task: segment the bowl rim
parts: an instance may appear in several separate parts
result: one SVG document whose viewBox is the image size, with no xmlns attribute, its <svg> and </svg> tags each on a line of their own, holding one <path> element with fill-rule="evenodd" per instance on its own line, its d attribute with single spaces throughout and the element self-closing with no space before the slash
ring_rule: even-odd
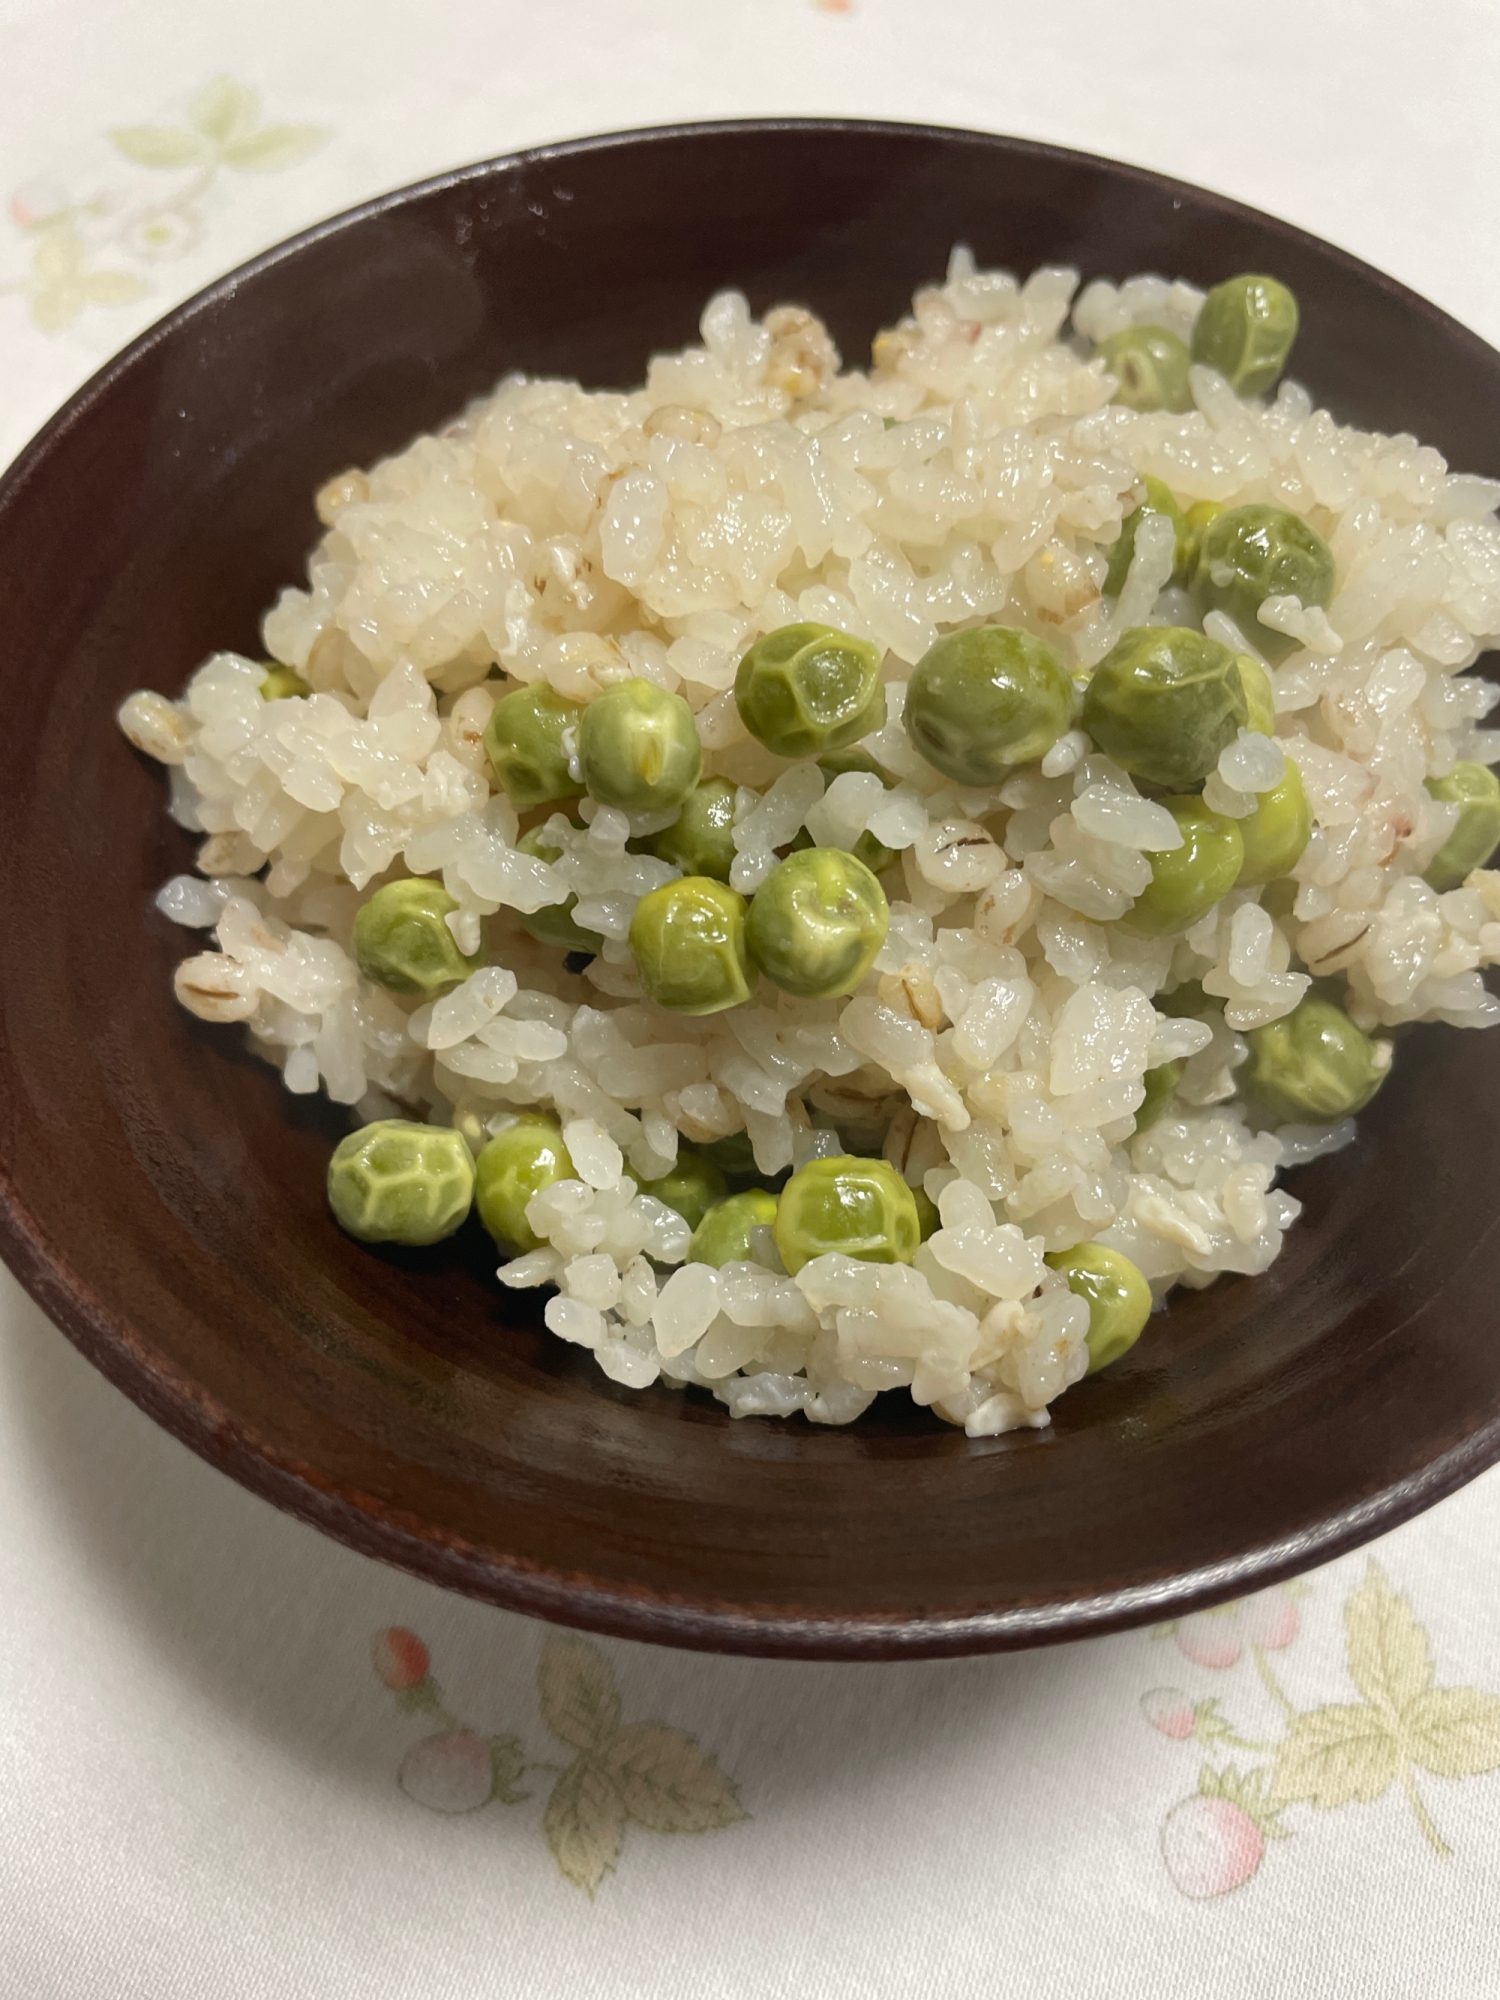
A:
<svg viewBox="0 0 1500 2000">
<path fill-rule="evenodd" d="M 7 1161 L 0 1157 L 0 1255 L 37 1305 L 99 1371 L 163 1428 L 245 1488 L 356 1551 L 501 1608 L 613 1636 L 700 1650 L 777 1657 L 872 1661 L 1014 1650 L 1098 1636 L 1223 1602 L 1328 1561 L 1398 1526 L 1500 1461 L 1500 1417 L 1483 1424 L 1416 1472 L 1298 1530 L 1214 1563 L 1083 1596 L 1017 1602 L 1005 1608 L 952 1614 L 808 1613 L 791 1604 L 746 1604 L 609 1583 L 474 1544 L 320 1472 L 239 1419 L 191 1377 L 168 1365 L 135 1328 L 128 1307 L 111 1301 L 82 1279 L 30 1209 Z M 141 358 L 207 311 L 232 301 L 241 284 L 319 242 L 438 193 L 542 164 L 705 135 L 893 135 L 992 148 L 995 153 L 1098 167 L 1154 191 L 1189 195 L 1196 208 L 1268 228 L 1388 295 L 1474 355 L 1494 365 L 1497 353 L 1474 331 L 1409 287 L 1313 232 L 1193 183 L 1077 148 L 960 127 L 869 118 L 770 116 L 628 127 L 492 156 L 380 193 L 298 231 L 212 281 L 148 326 L 74 391 L 0 474 L 0 521 L 22 502 L 32 476 L 51 451 Z"/>
</svg>

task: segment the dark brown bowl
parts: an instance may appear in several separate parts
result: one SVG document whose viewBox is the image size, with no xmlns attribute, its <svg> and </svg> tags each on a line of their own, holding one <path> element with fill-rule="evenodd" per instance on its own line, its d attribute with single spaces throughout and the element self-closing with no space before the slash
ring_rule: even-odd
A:
<svg viewBox="0 0 1500 2000">
<path fill-rule="evenodd" d="M 380 1257 L 342 1237 L 323 1208 L 332 1115 L 289 1096 L 228 1030 L 203 1030 L 172 1002 L 170 969 L 191 943 L 150 907 L 160 881 L 191 863 L 190 841 L 166 820 L 161 779 L 116 734 L 114 705 L 141 683 L 174 693 L 208 650 L 255 647 L 259 616 L 317 538 L 310 494 L 330 473 L 395 449 L 516 367 L 627 386 L 655 351 L 689 341 L 708 292 L 738 283 L 758 311 L 784 298 L 809 302 L 855 357 L 963 239 L 986 264 L 1075 263 L 1086 277 L 1153 269 L 1203 282 L 1259 268 L 1290 281 L 1304 307 L 1296 373 L 1341 416 L 1431 441 L 1466 470 L 1500 472 L 1500 357 L 1418 297 L 1322 242 L 1211 194 L 1113 163 L 1011 140 L 890 125 L 791 122 L 682 129 L 583 142 L 477 166 L 366 205 L 257 260 L 168 317 L 89 384 L 34 442 L 0 490 L 4 736 L 0 743 L 0 1246 L 14 1270 L 82 1351 L 161 1423 L 233 1478 L 357 1548 L 492 1602 L 576 1624 L 685 1646 L 866 1659 L 1004 1648 L 1081 1636 L 1200 1606 L 1331 1557 L 1436 1501 L 1500 1457 L 1500 1037 L 1418 1031 L 1352 1149 L 1293 1176 L 1305 1213 L 1272 1273 L 1182 1296 L 1122 1364 L 1064 1398 L 1053 1430 L 973 1443 L 893 1397 L 848 1431 L 729 1417 L 698 1393 L 621 1391 L 496 1284 L 482 1239 Z"/>
</svg>

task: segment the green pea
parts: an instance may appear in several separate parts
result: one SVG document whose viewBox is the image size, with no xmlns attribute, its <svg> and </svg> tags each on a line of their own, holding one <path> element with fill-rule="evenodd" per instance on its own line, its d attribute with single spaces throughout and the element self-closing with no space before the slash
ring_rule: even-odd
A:
<svg viewBox="0 0 1500 2000">
<path fill-rule="evenodd" d="M 1226 510 L 1221 503 L 1204 501 L 1193 504 L 1184 514 L 1184 532 L 1179 545 L 1180 568 L 1173 579 L 1187 587 L 1195 572 L 1203 534 L 1211 523 Z"/>
<path fill-rule="evenodd" d="M 1153 879 L 1119 923 L 1122 929 L 1137 935 L 1162 936 L 1187 930 L 1202 917 L 1237 883 L 1245 854 L 1239 823 L 1208 808 L 1199 795 L 1174 796 L 1163 801 L 1184 834 L 1179 848 L 1148 853 Z"/>
<path fill-rule="evenodd" d="M 1276 715 L 1274 687 L 1269 674 L 1261 663 L 1249 654 L 1242 653 L 1235 656 L 1246 698 L 1248 729 L 1267 736 L 1274 736 Z"/>
<path fill-rule="evenodd" d="M 475 1200 L 480 1222 L 499 1247 L 513 1256 L 537 1249 L 542 1241 L 526 1220 L 526 1207 L 532 1197 L 560 1181 L 575 1178 L 575 1170 L 556 1120 L 539 1113 L 520 1113 L 484 1146 L 475 1163 Z"/>
<path fill-rule="evenodd" d="M 975 787 L 997 785 L 1016 767 L 1038 761 L 1073 724 L 1073 684 L 1051 645 L 1024 629 L 992 625 L 945 635 L 920 659 L 909 680 L 903 720 L 912 744 L 935 769 L 958 783 Z"/>
<path fill-rule="evenodd" d="M 1278 381 L 1298 332 L 1299 312 L 1294 294 L 1276 279 L 1258 274 L 1241 274 L 1222 283 L 1209 291 L 1194 326 L 1191 344 L 1192 362 L 1214 368 L 1242 396 L 1266 395 Z"/>
<path fill-rule="evenodd" d="M 753 1261 L 751 1234 L 758 1228 L 774 1227 L 778 1210 L 777 1197 L 766 1189 L 756 1188 L 717 1202 L 699 1220 L 689 1247 L 686 1261 L 721 1266 L 727 1263 Z"/>
<path fill-rule="evenodd" d="M 733 838 L 735 787 L 723 778 L 711 778 L 699 783 L 685 801 L 677 820 L 650 841 L 650 851 L 688 874 L 707 876 L 727 882 L 736 853 Z"/>
<path fill-rule="evenodd" d="M 1188 377 L 1192 357 L 1180 337 L 1161 327 L 1144 325 L 1125 329 L 1101 341 L 1098 351 L 1110 373 L 1116 376 L 1119 383 L 1112 401 L 1137 411 L 1165 411 L 1184 414 L 1194 406 Z"/>
<path fill-rule="evenodd" d="M 749 1134 L 743 1130 L 712 1141 L 700 1143 L 698 1150 L 730 1179 L 754 1177 L 759 1172 Z"/>
<path fill-rule="evenodd" d="M 568 952 L 584 952 L 596 956 L 603 948 L 603 936 L 579 927 L 572 914 L 578 900 L 575 893 L 568 895 L 562 903 L 546 906 L 534 912 L 518 916 L 521 927 L 536 940 Z M 518 838 L 516 850 L 547 862 L 556 861 L 562 850 L 547 838 L 542 828 L 536 826 Z"/>
<path fill-rule="evenodd" d="M 819 769 L 830 779 L 848 773 L 859 773 L 877 776 L 888 790 L 897 784 L 896 778 L 869 753 L 857 745 L 851 745 L 819 756 L 816 761 Z"/>
<path fill-rule="evenodd" d="M 1209 1008 L 1223 1005 L 1220 1001 L 1209 998 L 1198 980 L 1184 980 L 1169 992 L 1156 995 L 1152 1003 L 1157 1012 L 1175 1018 L 1198 1018 Z"/>
<path fill-rule="evenodd" d="M 430 1245 L 456 1232 L 469 1213 L 474 1189 L 474 1162 L 464 1138 L 456 1130 L 397 1120 L 371 1122 L 346 1136 L 334 1151 L 327 1171 L 328 1202 L 340 1227 L 359 1240 L 417 1246 Z"/>
<path fill-rule="evenodd" d="M 1298 766 L 1289 758 L 1281 784 L 1258 796 L 1256 811 L 1238 822 L 1245 856 L 1238 881 L 1243 885 L 1267 884 L 1289 874 L 1303 853 L 1312 833 L 1312 812 Z"/>
<path fill-rule="evenodd" d="M 751 996 L 755 976 L 746 945 L 745 901 L 734 890 L 710 877 L 693 876 L 670 881 L 640 899 L 630 926 L 629 941 L 646 992 L 659 1006 L 688 1015 L 707 1015 L 744 1002 Z"/>
<path fill-rule="evenodd" d="M 882 873 L 895 859 L 895 853 L 881 843 L 867 830 L 858 836 L 852 848 L 841 850 L 850 853 L 875 875 Z M 810 850 L 815 844 L 811 835 L 803 827 L 787 847 L 776 850 L 784 858 L 790 854 Z"/>
<path fill-rule="evenodd" d="M 1180 570 L 1184 556 L 1186 532 L 1183 514 L 1169 488 L 1161 481 L 1147 475 L 1145 479 L 1146 499 L 1124 519 L 1120 534 L 1107 551 L 1109 567 L 1103 587 L 1104 595 L 1117 596 L 1125 584 L 1134 554 L 1138 527 L 1145 514 L 1159 514 L 1172 522 L 1176 538 L 1175 576 Z"/>
<path fill-rule="evenodd" d="M 1426 789 L 1435 800 L 1460 804 L 1459 822 L 1425 872 L 1425 881 L 1440 893 L 1459 887 L 1473 869 L 1484 866 L 1500 843 L 1500 782 L 1486 765 L 1461 761 L 1447 777 L 1426 780 Z"/>
<path fill-rule="evenodd" d="M 413 876 L 385 884 L 356 912 L 352 936 L 353 952 L 362 973 L 391 992 L 430 999 L 462 980 L 480 963 L 480 956 L 464 957 L 445 919 L 460 906 L 437 882 Z"/>
<path fill-rule="evenodd" d="M 578 738 L 580 761 L 588 794 L 602 804 L 639 814 L 675 811 L 683 806 L 701 777 L 702 750 L 693 713 L 686 700 L 643 677 L 635 677 L 610 687 L 585 708 Z"/>
<path fill-rule="evenodd" d="M 1142 1133 L 1159 1120 L 1169 1107 L 1186 1066 L 1183 1060 L 1175 1059 L 1146 1071 L 1144 1078 L 1146 1095 L 1135 1114 L 1135 1131 Z"/>
<path fill-rule="evenodd" d="M 941 1226 L 941 1217 L 937 1206 L 922 1187 L 913 1187 L 911 1191 L 918 1216 L 920 1241 L 926 1242 Z"/>
<path fill-rule="evenodd" d="M 668 1173 L 656 1180 L 642 1183 L 642 1192 L 654 1197 L 679 1213 L 692 1229 L 696 1230 L 712 1207 L 726 1198 L 728 1192 L 726 1180 L 717 1165 L 704 1155 L 685 1147 L 680 1147 L 675 1163 Z"/>
<path fill-rule="evenodd" d="M 829 626 L 815 623 L 799 623 L 775 630 L 753 643 L 740 661 L 735 683 L 735 701 L 746 728 L 776 754 L 791 758 L 818 756 L 850 744 L 885 725 L 886 699 L 881 677 L 881 648 Z"/>
<path fill-rule="evenodd" d="M 261 697 L 268 702 L 280 699 L 306 697 L 313 692 L 308 682 L 293 668 L 272 661 L 268 666 L 260 685 Z"/>
<path fill-rule="evenodd" d="M 1296 648 L 1298 640 L 1259 622 L 1259 608 L 1269 597 L 1290 595 L 1307 608 L 1328 606 L 1336 584 L 1334 559 L 1327 545 L 1307 523 L 1289 510 L 1266 503 L 1254 503 L 1219 513 L 1201 535 L 1191 589 L 1204 615 L 1215 609 L 1227 614 L 1273 664 Z"/>
<path fill-rule="evenodd" d="M 900 1175 L 884 1161 L 848 1155 L 813 1160 L 793 1176 L 781 1193 L 775 1224 L 775 1243 L 787 1271 L 794 1275 L 812 1259 L 831 1252 L 875 1263 L 910 1263 L 920 1241 L 920 1221 L 912 1192 Z"/>
<path fill-rule="evenodd" d="M 1206 780 L 1248 716 L 1245 688 L 1232 651 L 1201 633 L 1186 627 L 1135 627 L 1127 630 L 1093 673 L 1084 696 L 1081 725 L 1098 748 L 1131 775 L 1168 791 L 1187 791 Z"/>
<path fill-rule="evenodd" d="M 584 786 L 570 776 L 568 755 L 563 743 L 566 732 L 578 730 L 583 714 L 581 705 L 563 697 L 542 681 L 501 696 L 492 710 L 484 731 L 484 744 L 491 766 L 513 805 L 521 812 L 541 804 L 582 796 Z"/>
<path fill-rule="evenodd" d="M 851 851 L 854 857 L 873 874 L 878 876 L 896 860 L 896 853 L 875 838 L 868 830 L 858 836 Z"/>
<path fill-rule="evenodd" d="M 1120 1252 L 1097 1242 L 1084 1242 L 1067 1251 L 1047 1254 L 1046 1263 L 1063 1274 L 1071 1291 L 1087 1303 L 1089 1310 L 1088 1346 L 1090 1358 L 1088 1374 L 1093 1375 L 1117 1361 L 1136 1343 L 1152 1311 L 1151 1287 L 1138 1267 Z"/>
<path fill-rule="evenodd" d="M 1245 1097 L 1261 1115 L 1275 1122 L 1334 1122 L 1358 1111 L 1371 1100 L 1390 1069 L 1390 1044 L 1368 1039 L 1336 1004 L 1311 993 L 1287 1016 L 1249 1032 L 1250 1058 L 1239 1074 Z"/>
<path fill-rule="evenodd" d="M 841 849 L 815 847 L 791 854 L 770 873 L 753 898 L 746 927 L 747 944 L 756 965 L 781 989 L 802 998 L 826 998 L 852 993 L 869 970 L 886 937 L 891 916 L 885 894 L 872 872 L 853 855 Z"/>
</svg>

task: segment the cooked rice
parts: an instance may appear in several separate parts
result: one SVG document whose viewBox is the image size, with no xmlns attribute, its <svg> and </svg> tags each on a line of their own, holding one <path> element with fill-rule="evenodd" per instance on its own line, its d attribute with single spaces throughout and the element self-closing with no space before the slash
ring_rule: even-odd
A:
<svg viewBox="0 0 1500 2000">
<path fill-rule="evenodd" d="M 263 663 L 221 652 L 200 667 L 180 702 L 140 692 L 120 712 L 130 741 L 170 767 L 172 817 L 203 838 L 195 874 L 168 882 L 157 907 L 216 943 L 177 968 L 177 997 L 202 1019 L 239 1022 L 295 1093 L 324 1090 L 361 1120 L 408 1115 L 456 1125 L 476 1149 L 520 1107 L 555 1109 L 578 1175 L 535 1197 L 528 1215 L 545 1246 L 500 1268 L 508 1287 L 556 1286 L 545 1321 L 621 1383 L 706 1386 L 732 1412 L 850 1422 L 883 1388 L 903 1388 L 976 1436 L 1047 1423 L 1050 1402 L 1085 1372 L 1087 1311 L 1041 1254 L 1095 1238 L 1134 1258 L 1156 1293 L 1269 1267 L 1300 1207 L 1276 1173 L 1353 1139 L 1353 1124 L 1258 1131 L 1235 1096 L 1246 1031 L 1290 1012 L 1316 975 L 1341 975 L 1350 1013 L 1366 1031 L 1423 1020 L 1486 1027 L 1500 1014 L 1479 969 L 1500 960 L 1500 872 L 1438 895 L 1420 879 L 1457 818 L 1422 781 L 1497 756 L 1479 725 L 1500 691 L 1462 672 L 1500 629 L 1500 484 L 1450 472 L 1431 447 L 1343 427 L 1290 380 L 1263 406 L 1195 367 L 1190 415 L 1119 408 L 1092 344 L 1135 322 L 1189 334 L 1202 294 L 1151 276 L 1078 289 L 1075 272 L 984 273 L 958 248 L 946 278 L 875 342 L 872 370 L 844 373 L 824 327 L 797 307 L 754 318 L 736 291 L 708 302 L 700 346 L 653 360 L 645 388 L 623 395 L 515 375 L 445 431 L 318 494 L 326 536 L 263 623 L 267 651 L 311 682 L 310 698 L 262 701 Z M 1187 503 L 1273 501 L 1305 516 L 1334 550 L 1340 587 L 1327 613 L 1280 599 L 1262 616 L 1302 644 L 1274 669 L 1277 739 L 1240 734 L 1207 784 L 1209 805 L 1240 816 L 1294 758 L 1316 814 L 1291 917 L 1272 919 L 1257 888 L 1236 889 L 1182 937 L 1143 941 L 1111 926 L 1145 882 L 1164 814 L 1076 730 L 998 791 L 955 788 L 914 753 L 899 720 L 907 672 L 944 630 L 998 619 L 1045 633 L 1070 667 L 1093 667 L 1128 625 L 1200 622 L 1172 572 L 1171 527 L 1147 515 L 1119 600 L 1102 599 L 1105 555 L 1150 473 Z M 490 773 L 481 734 L 497 695 L 538 678 L 580 701 L 633 674 L 682 693 L 697 715 L 706 771 L 740 785 L 733 886 L 751 893 L 796 832 L 847 845 L 866 829 L 895 851 L 890 936 L 863 988 L 847 1001 L 797 1002 L 763 984 L 752 1005 L 696 1020 L 644 1001 L 626 940 L 636 900 L 679 871 L 625 843 L 657 826 L 583 801 L 583 828 L 551 818 L 552 865 L 517 852 L 518 818 Z M 636 1187 L 667 1172 L 679 1146 L 746 1130 L 763 1174 L 872 1144 L 938 1203 L 942 1225 L 906 1267 L 823 1256 L 789 1279 L 763 1231 L 752 1263 L 689 1266 L 683 1219 Z M 745 733 L 731 687 L 749 641 L 794 620 L 826 621 L 883 647 L 890 719 L 864 746 L 900 784 L 780 760 Z M 459 947 L 494 960 L 437 1003 L 413 1007 L 360 976 L 348 948 L 355 909 L 389 877 L 441 874 Z M 514 920 L 569 895 L 605 949 L 580 977 Z M 1187 1057 L 1174 1112 L 1135 1136 L 1146 1069 Z M 1224 1003 L 1209 1021 L 1159 1015 L 1151 997 L 1191 978 Z M 1214 613 L 1207 629 L 1240 651 L 1256 641 Z M 984 825 L 1007 808 L 1001 845 Z"/>
</svg>

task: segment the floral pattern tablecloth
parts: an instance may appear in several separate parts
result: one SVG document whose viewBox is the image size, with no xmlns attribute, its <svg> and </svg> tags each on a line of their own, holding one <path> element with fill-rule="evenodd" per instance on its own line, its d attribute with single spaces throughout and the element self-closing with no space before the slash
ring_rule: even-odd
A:
<svg viewBox="0 0 1500 2000">
<path fill-rule="evenodd" d="M 7 1726 L 0 1735 L 0 1994 L 47 2000 L 271 1996 L 959 1995 L 1493 1996 L 1500 1970 L 1500 1471 L 1373 1547 L 1292 1584 L 1158 1630 L 1010 1658 L 864 1669 L 713 1659 L 563 1633 L 454 1598 L 341 1550 L 227 1483 L 158 1431 L 86 1367 L 7 1277 L 0 1277 L 0 1644 Z M 1451 0 L 1440 23 L 1397 0 L 1350 9 L 1265 0 L 1253 15 L 1091 1 L 1028 12 L 953 0 L 363 0 L 105 8 L 96 0 L 0 3 L 0 460 L 120 344 L 210 277 L 309 221 L 421 173 L 552 137 L 693 116 L 835 110 L 1020 131 L 1130 158 L 1221 187 L 1338 239 L 1500 339 L 1500 268 L 1492 254 L 1500 179 L 1500 15 L 1484 0 Z"/>
</svg>

